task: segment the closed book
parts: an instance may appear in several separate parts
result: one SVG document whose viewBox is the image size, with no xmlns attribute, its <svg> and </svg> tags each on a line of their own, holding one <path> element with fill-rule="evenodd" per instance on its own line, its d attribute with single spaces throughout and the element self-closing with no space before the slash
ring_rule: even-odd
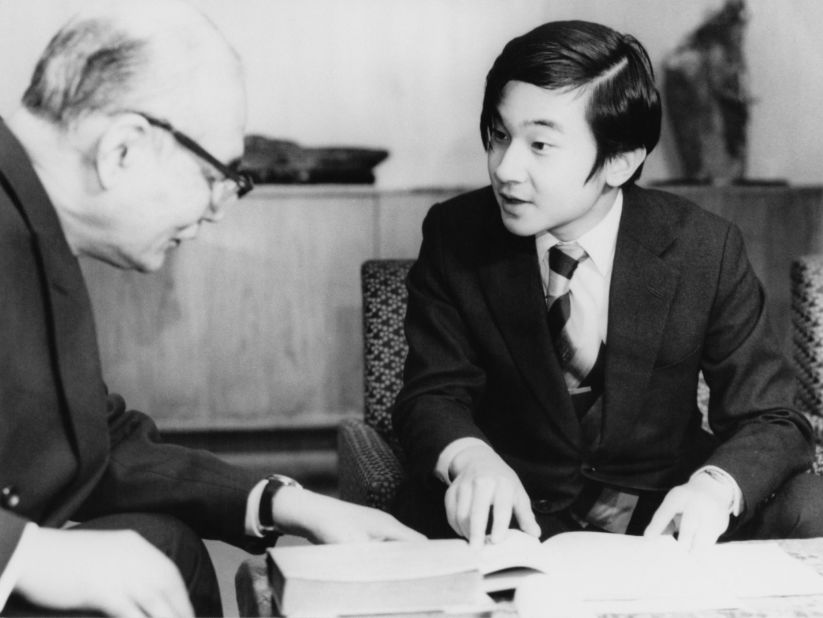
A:
<svg viewBox="0 0 823 618">
<path fill-rule="evenodd" d="M 478 555 L 463 539 L 410 542 L 361 543 L 352 544 L 291 546 L 268 549 L 269 574 L 274 600 L 280 614 L 292 618 L 421 612 L 486 607 L 490 604 L 489 597 L 484 595 Z"/>
</svg>

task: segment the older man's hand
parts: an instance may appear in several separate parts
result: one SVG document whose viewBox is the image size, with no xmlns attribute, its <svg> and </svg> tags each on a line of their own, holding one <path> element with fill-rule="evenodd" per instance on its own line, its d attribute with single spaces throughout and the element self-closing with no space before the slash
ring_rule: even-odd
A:
<svg viewBox="0 0 823 618">
<path fill-rule="evenodd" d="M 402 524 L 391 515 L 379 510 L 350 503 L 332 498 L 304 489 L 292 487 L 282 487 L 273 500 L 273 517 L 277 527 L 285 532 L 305 537 L 315 543 L 342 543 L 351 542 L 405 540 L 409 541 L 426 539 L 423 535 Z"/>
</svg>

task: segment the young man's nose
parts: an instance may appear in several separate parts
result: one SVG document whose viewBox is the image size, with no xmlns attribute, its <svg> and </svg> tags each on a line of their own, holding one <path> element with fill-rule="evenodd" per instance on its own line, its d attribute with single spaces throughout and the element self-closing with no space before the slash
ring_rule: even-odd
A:
<svg viewBox="0 0 823 618">
<path fill-rule="evenodd" d="M 515 144 L 511 144 L 500 154 L 493 172 L 497 180 L 501 182 L 520 182 L 525 180 L 525 170 L 524 153 L 522 148 Z"/>
</svg>

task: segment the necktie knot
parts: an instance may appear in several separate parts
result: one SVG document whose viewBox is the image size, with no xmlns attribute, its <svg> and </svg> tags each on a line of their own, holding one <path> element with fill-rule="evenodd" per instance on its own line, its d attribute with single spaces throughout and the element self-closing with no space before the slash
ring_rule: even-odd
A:
<svg viewBox="0 0 823 618">
<path fill-rule="evenodd" d="M 568 292 L 571 279 L 580 262 L 587 257 L 585 250 L 576 242 L 556 244 L 549 249 L 549 281 L 548 298 L 555 298 Z"/>
</svg>

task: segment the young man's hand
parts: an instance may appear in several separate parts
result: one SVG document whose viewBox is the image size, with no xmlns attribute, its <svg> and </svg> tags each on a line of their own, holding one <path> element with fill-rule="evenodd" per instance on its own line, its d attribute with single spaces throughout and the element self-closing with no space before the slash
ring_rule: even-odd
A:
<svg viewBox="0 0 823 618">
<path fill-rule="evenodd" d="M 686 484 L 675 487 L 669 491 L 644 532 L 646 536 L 663 534 L 674 529 L 678 531 L 678 542 L 690 550 L 702 548 L 712 545 L 728 529 L 730 514 L 728 488 L 716 481 L 706 474 L 699 474 L 692 477 Z"/>
<path fill-rule="evenodd" d="M 388 513 L 379 510 L 350 503 L 332 498 L 304 489 L 292 487 L 282 487 L 277 493 L 273 502 L 273 518 L 279 529 L 289 533 L 304 537 L 315 543 L 336 543 L 378 541 L 412 541 L 426 539 L 423 535 L 404 525 Z"/>
<path fill-rule="evenodd" d="M 445 495 L 445 505 L 448 522 L 457 533 L 465 537 L 475 546 L 482 545 L 485 538 L 490 512 L 493 520 L 490 533 L 492 542 L 498 542 L 509 527 L 513 514 L 522 530 L 536 537 L 540 537 L 540 529 L 531 508 L 531 502 L 518 476 L 495 451 L 486 445 L 474 445 L 459 451 L 450 464 L 449 470 L 452 481 Z"/>
<path fill-rule="evenodd" d="M 184 582 L 175 564 L 159 550 L 134 531 L 57 530 L 41 528 L 32 531 L 32 537 L 26 538 L 15 590 L 36 605 L 57 610 L 92 610 L 112 616 L 191 617 L 193 612 Z"/>
</svg>

